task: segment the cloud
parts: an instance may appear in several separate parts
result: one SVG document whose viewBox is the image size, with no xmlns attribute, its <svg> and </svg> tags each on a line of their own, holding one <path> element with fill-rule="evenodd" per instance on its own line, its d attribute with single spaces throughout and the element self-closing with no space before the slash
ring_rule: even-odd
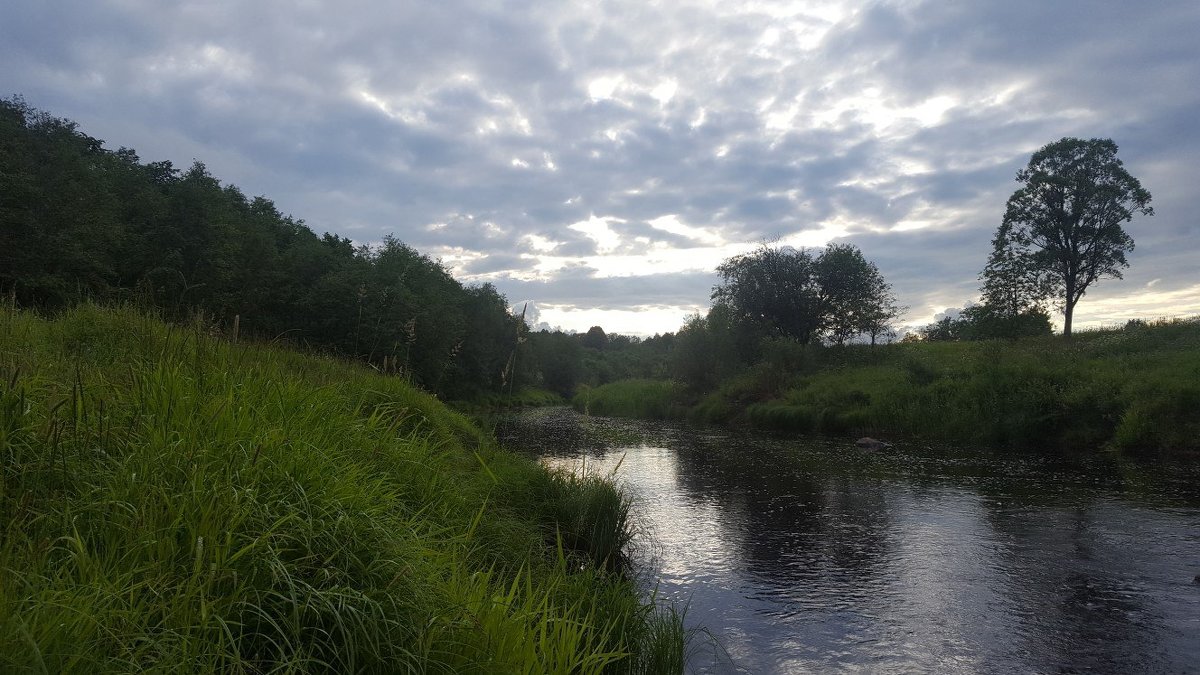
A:
<svg viewBox="0 0 1200 675">
<path fill-rule="evenodd" d="M 442 259 L 467 280 L 491 280 L 512 298 L 533 298 L 580 331 L 599 315 L 671 317 L 707 304 L 715 264 L 766 239 L 818 246 L 835 238 L 857 244 L 881 266 L 915 321 L 973 299 L 986 251 L 1018 169 L 1033 150 L 1064 135 L 1114 137 L 1127 166 L 1152 191 L 1157 215 L 1128 226 L 1138 244 L 1125 282 L 1102 281 L 1080 303 L 1078 320 L 1087 322 L 1089 302 L 1105 307 L 1095 320 L 1129 311 L 1167 311 L 1175 295 L 1148 302 L 1139 291 L 1153 277 L 1172 289 L 1195 283 L 1200 225 L 1192 215 L 1199 153 L 1200 5 L 1180 0 L 1143 5 L 1108 0 L 1079 7 L 1026 0 L 1000 5 L 903 0 L 868 3 L 703 2 L 511 3 L 260 2 L 161 3 L 145 0 L 8 3 L 0 12 L 0 93 L 22 93 L 31 104 L 78 121 L 87 133 L 136 149 L 146 160 L 205 161 L 214 174 L 252 194 L 263 194 L 313 227 L 376 243 L 387 233 Z"/>
</svg>

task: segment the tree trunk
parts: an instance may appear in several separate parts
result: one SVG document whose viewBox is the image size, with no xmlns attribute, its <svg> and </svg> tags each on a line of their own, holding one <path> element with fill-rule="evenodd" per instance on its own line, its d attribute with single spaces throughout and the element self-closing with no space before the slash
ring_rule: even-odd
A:
<svg viewBox="0 0 1200 675">
<path fill-rule="evenodd" d="M 1064 337 L 1069 339 L 1071 337 L 1073 312 L 1075 304 L 1078 300 L 1076 293 L 1075 276 L 1068 274 L 1066 280 L 1065 288 L 1064 319 Z"/>
</svg>

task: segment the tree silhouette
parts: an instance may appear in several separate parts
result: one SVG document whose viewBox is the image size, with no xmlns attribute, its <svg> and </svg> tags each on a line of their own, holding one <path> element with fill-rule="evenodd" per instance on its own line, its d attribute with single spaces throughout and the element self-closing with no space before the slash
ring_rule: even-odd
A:
<svg viewBox="0 0 1200 675">
<path fill-rule="evenodd" d="M 823 338 L 840 345 L 860 334 L 880 335 L 885 332 L 887 323 L 899 313 L 890 288 L 874 264 L 866 259 L 855 246 L 847 244 L 832 244 L 815 256 L 806 250 L 787 247 L 773 248 L 765 245 L 753 252 L 726 260 L 717 269 L 722 281 L 711 293 L 715 303 L 729 308 L 734 323 L 757 334 L 758 338 L 784 337 L 805 344 Z"/>
<path fill-rule="evenodd" d="M 1064 313 L 1064 334 L 1070 337 L 1074 308 L 1091 284 L 1104 277 L 1120 278 L 1122 269 L 1128 266 L 1125 254 L 1133 249 L 1134 241 L 1121 227 L 1137 213 L 1153 216 L 1150 193 L 1127 171 L 1116 156 L 1118 146 L 1109 139 L 1064 138 L 1042 148 L 1033 154 L 1026 168 L 1019 171 L 1016 178 L 1022 185 L 1008 200 L 1005 216 L 995 239 L 996 249 L 1010 247 L 1018 268 L 1025 274 L 1035 277 L 1058 297 Z"/>
</svg>

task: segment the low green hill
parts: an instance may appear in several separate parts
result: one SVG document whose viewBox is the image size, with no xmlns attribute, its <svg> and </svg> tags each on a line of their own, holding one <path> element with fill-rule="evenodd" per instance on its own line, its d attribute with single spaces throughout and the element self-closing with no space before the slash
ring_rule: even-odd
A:
<svg viewBox="0 0 1200 675">
<path fill-rule="evenodd" d="M 200 324 L 176 328 L 136 312 L 81 306 L 52 319 L 10 309 L 0 317 L 0 672 L 404 672 L 555 673 L 681 671 L 682 633 L 677 615 L 649 603 L 621 570 L 630 543 L 629 500 L 605 480 L 559 475 L 497 449 L 465 418 L 403 382 L 339 360 L 218 340 Z"/>
</svg>

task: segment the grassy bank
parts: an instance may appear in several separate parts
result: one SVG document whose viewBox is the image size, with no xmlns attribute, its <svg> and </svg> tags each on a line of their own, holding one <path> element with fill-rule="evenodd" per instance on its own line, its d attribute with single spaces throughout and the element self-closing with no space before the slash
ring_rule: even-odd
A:
<svg viewBox="0 0 1200 675">
<path fill-rule="evenodd" d="M 748 424 L 762 428 L 791 431 L 926 437 L 985 445 L 1047 449 L 1113 448 L 1128 451 L 1200 451 L 1200 319 L 1147 323 L 1133 322 L 1124 328 L 1081 332 L 1068 341 L 1056 336 L 1018 341 L 919 343 L 870 347 L 777 349 L 770 360 L 724 381 L 716 391 L 690 395 L 677 389 L 670 401 L 656 401 L 657 410 L 686 410 L 686 416 L 698 421 Z M 631 389 L 630 404 L 607 403 L 602 414 L 646 416 L 639 412 L 648 387 L 621 384 L 608 390 L 614 394 Z"/>
<path fill-rule="evenodd" d="M 467 400 L 458 400 L 450 402 L 452 408 L 469 414 L 474 413 L 499 411 L 516 408 L 523 408 L 565 405 L 567 401 L 557 394 L 547 390 L 530 387 L 525 387 L 509 393 L 481 393 Z"/>
<path fill-rule="evenodd" d="M 679 400 L 680 390 L 673 382 L 648 379 L 618 381 L 595 387 L 582 387 L 572 400 L 573 407 L 583 412 L 606 416 L 663 419 L 679 416 L 686 413 L 686 408 L 681 406 Z"/>
<path fill-rule="evenodd" d="M 559 475 L 496 449 L 463 417 L 400 381 L 346 363 L 267 347 L 230 344 L 211 337 L 203 327 L 173 328 L 138 313 L 84 306 L 51 320 L 9 309 L 0 316 L 0 670 L 6 672 L 445 672 L 510 673 L 679 672 L 682 635 L 677 616 L 650 605 L 617 569 L 629 541 L 628 500 L 607 481 Z"/>
</svg>

